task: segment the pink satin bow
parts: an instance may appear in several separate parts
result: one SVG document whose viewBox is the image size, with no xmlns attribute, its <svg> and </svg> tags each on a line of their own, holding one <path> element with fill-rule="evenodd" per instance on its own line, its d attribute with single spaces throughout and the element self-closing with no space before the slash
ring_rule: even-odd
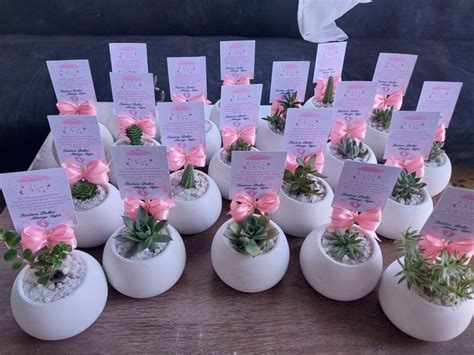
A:
<svg viewBox="0 0 474 355">
<path fill-rule="evenodd" d="M 362 232 L 375 239 L 379 240 L 375 232 L 381 221 L 382 211 L 380 208 L 371 209 L 361 213 L 343 208 L 339 207 L 333 207 L 331 218 L 331 222 L 329 228 L 337 229 L 350 228 L 354 224 L 358 225 Z"/>
<path fill-rule="evenodd" d="M 155 138 L 157 130 L 156 129 L 156 125 L 154 120 L 150 118 L 146 117 L 135 119 L 125 115 L 118 115 L 119 122 L 120 136 L 122 138 L 126 137 L 126 130 L 133 125 L 135 125 L 142 131 L 144 136 L 148 138 Z"/>
<path fill-rule="evenodd" d="M 427 234 L 419 241 L 419 245 L 422 250 L 422 254 L 425 258 L 430 259 L 436 259 L 443 251 L 447 251 L 452 257 L 456 252 L 458 257 L 466 255 L 469 259 L 474 253 L 474 239 L 466 239 L 450 241 L 433 236 L 434 235 Z"/>
<path fill-rule="evenodd" d="M 190 99 L 185 98 L 182 94 L 174 94 L 176 95 L 172 95 L 172 101 L 175 102 L 202 102 L 206 105 L 211 104 L 211 101 L 207 100 L 204 94 L 200 94 L 189 98 Z"/>
<path fill-rule="evenodd" d="M 350 134 L 352 138 L 361 140 L 365 138 L 366 132 L 366 124 L 363 122 L 358 122 L 354 124 L 349 124 L 342 120 L 336 120 L 332 129 L 330 133 L 330 139 L 333 144 L 338 144 L 344 138 Z"/>
<path fill-rule="evenodd" d="M 262 214 L 275 212 L 279 208 L 280 202 L 279 195 L 274 192 L 269 192 L 264 194 L 257 199 L 254 199 L 243 193 L 237 193 L 232 200 L 230 206 L 230 213 L 233 219 L 238 222 L 243 220 L 254 213 L 255 210 L 259 210 Z"/>
<path fill-rule="evenodd" d="M 271 115 L 273 115 L 277 113 L 281 113 L 280 114 L 284 113 L 285 110 L 283 105 L 280 103 L 280 99 L 277 99 L 273 101 L 271 105 Z"/>
<path fill-rule="evenodd" d="M 177 147 L 170 147 L 168 150 L 168 162 L 170 170 L 174 171 L 179 169 L 183 167 L 188 164 L 190 164 L 196 167 L 205 167 L 206 156 L 202 145 L 200 145 L 195 147 L 188 152 L 181 148 Z"/>
<path fill-rule="evenodd" d="M 376 94 L 374 101 L 373 107 L 374 111 L 376 109 L 385 109 L 389 107 L 393 107 L 396 110 L 400 110 L 401 107 L 403 102 L 403 95 L 402 91 L 397 91 L 388 96 L 383 95 L 385 94 Z"/>
<path fill-rule="evenodd" d="M 60 100 L 56 105 L 59 111 L 60 115 L 97 115 L 97 108 L 93 104 L 88 101 L 85 101 L 77 104 L 69 101 L 64 100 Z"/>
<path fill-rule="evenodd" d="M 404 160 L 394 156 L 391 156 L 386 160 L 385 165 L 399 167 L 404 169 L 410 174 L 414 172 L 416 173 L 416 176 L 420 178 L 424 176 L 424 160 L 422 156 L 412 158 L 407 160 Z"/>
<path fill-rule="evenodd" d="M 314 89 L 314 96 L 317 100 L 318 101 L 322 101 L 324 98 L 326 92 L 328 79 L 324 79 L 317 79 L 316 81 L 316 85 Z M 342 81 L 340 76 L 333 76 L 333 88 L 335 89 L 337 84 Z"/>
<path fill-rule="evenodd" d="M 248 75 L 244 75 L 237 79 L 230 75 L 225 75 L 224 78 L 223 82 L 223 86 L 245 85 L 251 84 L 250 83 L 250 78 Z"/>
<path fill-rule="evenodd" d="M 223 145 L 225 149 L 229 148 L 232 144 L 240 139 L 246 143 L 253 146 L 255 144 L 256 134 L 256 128 L 254 124 L 250 124 L 242 128 L 239 132 L 237 129 L 230 127 L 225 127 L 222 131 Z"/>
<path fill-rule="evenodd" d="M 90 162 L 87 166 L 81 166 L 69 162 L 61 164 L 66 170 L 70 186 L 73 185 L 80 181 L 84 179 L 93 184 L 106 186 L 108 182 L 108 176 L 107 174 L 110 170 L 108 165 L 103 162 L 99 160 L 95 160 Z"/>
<path fill-rule="evenodd" d="M 311 159 L 312 159 L 315 155 L 316 159 L 314 166 L 315 170 L 321 173 L 323 169 L 324 165 L 324 153 L 320 151 L 306 157 L 304 160 L 305 164 L 308 164 Z M 285 169 L 291 171 L 293 174 L 298 166 L 297 160 L 297 157 L 289 155 L 287 155 L 287 157 Z"/>
<path fill-rule="evenodd" d="M 73 229 L 67 225 L 61 224 L 50 230 L 48 230 L 35 226 L 27 226 L 22 230 L 20 244 L 23 250 L 30 249 L 34 253 L 35 253 L 45 247 L 51 248 L 60 243 L 63 242 L 70 245 L 73 249 L 77 247 L 77 243 Z"/>
<path fill-rule="evenodd" d="M 435 142 L 444 142 L 446 137 L 446 128 L 444 124 L 442 123 L 438 125 L 435 133 L 435 137 L 434 138 Z"/>
<path fill-rule="evenodd" d="M 124 215 L 132 219 L 136 219 L 138 210 L 140 206 L 144 208 L 148 213 L 152 215 L 158 220 L 164 220 L 168 218 L 169 210 L 172 206 L 173 208 L 175 204 L 173 199 L 163 200 L 158 198 L 156 199 L 148 200 L 132 199 L 126 198 L 124 201 Z"/>
</svg>

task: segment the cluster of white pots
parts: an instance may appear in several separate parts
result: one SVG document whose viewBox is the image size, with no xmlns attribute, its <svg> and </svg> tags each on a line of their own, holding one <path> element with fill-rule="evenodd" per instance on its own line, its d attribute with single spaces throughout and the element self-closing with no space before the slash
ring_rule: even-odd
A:
<svg viewBox="0 0 474 355">
<path fill-rule="evenodd" d="M 285 234 L 278 225 L 271 221 L 272 226 L 278 230 L 278 235 L 273 248 L 264 254 L 255 257 L 236 251 L 230 244 L 228 240 L 223 234 L 233 220 L 229 219 L 217 231 L 213 239 L 211 249 L 211 257 L 213 268 L 221 280 L 229 286 L 239 291 L 250 293 L 262 292 L 274 286 L 282 279 L 285 274 L 289 264 L 289 246 Z"/>
<path fill-rule="evenodd" d="M 452 168 L 450 160 L 446 153 L 443 153 L 443 164 L 439 166 L 430 166 L 425 164 L 425 168 L 424 175 L 422 180 L 427 184 L 426 188 L 428 192 L 431 196 L 437 195 L 443 191 L 449 183 L 451 176 L 452 172 Z"/>
<path fill-rule="evenodd" d="M 44 340 L 59 340 L 69 338 L 79 334 L 85 330 L 97 320 L 105 307 L 108 291 L 107 281 L 101 266 L 92 256 L 75 249 L 72 253 L 78 256 L 85 262 L 87 272 L 81 284 L 73 293 L 66 297 L 49 303 L 40 303 L 30 300 L 23 290 L 23 279 L 30 266 L 27 266 L 19 273 L 15 280 L 11 293 L 11 307 L 14 318 L 20 327 L 28 334 L 36 338 Z"/>
<path fill-rule="evenodd" d="M 370 147 L 375 155 L 375 157 L 378 162 L 382 162 L 384 160 L 383 157 L 388 140 L 388 133 L 384 131 L 380 131 L 373 127 L 369 123 L 366 126 L 366 135 L 363 141 Z"/>
<path fill-rule="evenodd" d="M 255 146 L 258 150 L 264 151 L 281 150 L 283 142 L 283 134 L 275 133 L 271 128 L 269 122 L 259 117 L 257 127 L 257 132 Z"/>
</svg>

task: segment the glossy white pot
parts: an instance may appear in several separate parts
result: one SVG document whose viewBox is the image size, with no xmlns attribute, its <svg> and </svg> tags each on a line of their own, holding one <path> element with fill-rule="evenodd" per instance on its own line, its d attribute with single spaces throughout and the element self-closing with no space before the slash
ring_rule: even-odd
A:
<svg viewBox="0 0 474 355">
<path fill-rule="evenodd" d="M 259 117 L 258 122 L 255 147 L 261 151 L 266 151 L 281 150 L 283 141 L 283 134 L 278 134 L 272 131 L 267 121 L 260 118 Z"/>
<path fill-rule="evenodd" d="M 370 147 L 375 155 L 377 161 L 380 162 L 384 161 L 383 157 L 385 149 L 388 139 L 388 133 L 380 131 L 374 128 L 369 124 L 367 124 L 366 134 L 365 138 L 363 142 Z"/>
<path fill-rule="evenodd" d="M 130 260 L 120 255 L 117 251 L 115 245 L 115 238 L 122 230 L 124 226 L 122 225 L 114 232 L 108 240 L 104 248 L 102 262 L 109 282 L 117 291 L 127 296 L 135 298 L 145 298 L 157 296 L 171 288 L 180 278 L 184 270 L 186 259 L 186 253 L 183 241 L 177 230 L 168 224 L 168 228 L 171 238 L 173 239 L 161 253 L 154 257 L 142 260 Z"/>
<path fill-rule="evenodd" d="M 210 129 L 206 131 L 206 145 L 205 149 L 206 159 L 206 165 L 208 164 L 216 152 L 220 150 L 222 144 L 220 131 L 219 130 L 215 123 L 207 119 L 205 124 L 210 125 Z"/>
<path fill-rule="evenodd" d="M 279 233 L 273 248 L 265 254 L 254 257 L 239 252 L 232 248 L 228 240 L 223 234 L 233 219 L 229 219 L 219 228 L 214 237 L 211 248 L 211 257 L 213 268 L 222 281 L 231 287 L 239 291 L 251 293 L 260 292 L 264 291 L 276 285 L 283 277 L 287 270 L 290 256 L 288 243 L 285 235 L 279 226 L 272 221 L 272 225 L 277 229 Z"/>
<path fill-rule="evenodd" d="M 334 195 L 331 186 L 322 179 L 318 179 L 324 186 L 326 190 L 326 194 L 323 200 L 314 203 L 310 203 L 298 201 L 290 197 L 280 189 L 280 208 L 274 213 L 269 214 L 272 220 L 279 225 L 286 234 L 297 237 L 306 237 L 311 231 L 329 223 L 332 211 L 331 205 Z"/>
<path fill-rule="evenodd" d="M 425 170 L 423 180 L 426 184 L 426 188 L 428 192 L 431 196 L 437 195 L 443 191 L 449 183 L 451 176 L 452 172 L 452 168 L 450 160 L 446 153 L 443 153 L 444 159 L 444 163 L 440 166 L 436 166 L 430 167 L 425 164 Z"/>
<path fill-rule="evenodd" d="M 422 194 L 424 199 L 423 202 L 418 205 L 405 205 L 397 202 L 389 198 L 382 213 L 382 220 L 376 232 L 382 236 L 391 239 L 403 239 L 403 233 L 408 229 L 420 231 L 433 210 L 433 202 L 426 189 L 427 188 L 422 188 Z"/>
<path fill-rule="evenodd" d="M 219 127 L 220 117 L 220 100 L 218 100 L 213 106 L 210 113 L 209 118 L 209 120 L 213 122 L 217 127 Z"/>
<path fill-rule="evenodd" d="M 322 173 L 327 176 L 326 180 L 333 190 L 335 190 L 339 181 L 345 161 L 338 158 L 332 153 L 330 147 L 330 143 L 327 143 L 325 153 L 325 159 L 323 171 Z M 368 149 L 368 159 L 365 163 L 377 164 L 377 162 L 374 153 L 370 147 L 366 145 Z"/>
<path fill-rule="evenodd" d="M 86 264 L 87 272 L 80 286 L 70 295 L 59 300 L 48 303 L 41 303 L 30 300 L 23 290 L 23 278 L 29 266 L 25 267 L 16 278 L 11 293 L 11 307 L 14 318 L 20 327 L 28 334 L 36 338 L 44 340 L 60 340 L 69 338 L 79 334 L 92 325 L 98 318 L 102 312 L 106 303 L 108 292 L 107 281 L 101 266 L 91 255 L 75 249 L 72 253 L 79 256 Z"/>
<path fill-rule="evenodd" d="M 107 186 L 108 192 L 106 199 L 99 205 L 89 210 L 83 211 L 76 211 L 77 219 L 78 222 L 74 229 L 77 241 L 78 247 L 83 248 L 93 247 L 104 244 L 112 233 L 122 224 L 122 217 L 124 209 L 119 190 L 109 183 Z"/>
<path fill-rule="evenodd" d="M 303 243 L 300 253 L 300 263 L 303 274 L 308 283 L 319 293 L 329 298 L 340 301 L 350 301 L 359 299 L 370 293 L 376 286 L 382 273 L 382 254 L 379 246 L 377 242 L 370 238 L 372 249 L 372 253 L 368 260 L 363 263 L 354 265 L 349 265 L 338 262 L 331 258 L 323 249 L 321 243 L 321 238 L 327 226 L 323 226 L 310 233 Z"/>
<path fill-rule="evenodd" d="M 107 118 L 106 125 L 115 140 L 118 140 L 120 137 L 119 121 L 117 116 L 114 111 L 113 109 L 109 114 Z M 156 134 L 155 139 L 158 140 L 160 139 L 160 130 L 158 124 L 158 119 L 159 118 L 155 117 L 156 130 Z"/>
<path fill-rule="evenodd" d="M 472 300 L 463 302 L 456 306 L 442 306 L 431 303 L 419 296 L 414 289 L 409 290 L 405 281 L 398 283 L 399 277 L 395 276 L 402 269 L 397 261 L 393 261 L 383 273 L 378 293 L 381 306 L 385 314 L 394 325 L 405 333 L 415 338 L 426 341 L 434 342 L 438 342 L 450 340 L 458 336 L 464 332 L 470 324 L 474 310 L 474 301 Z"/>
<path fill-rule="evenodd" d="M 171 208 L 168 218 L 169 223 L 175 227 L 180 234 L 194 234 L 202 232 L 210 228 L 217 220 L 220 215 L 222 208 L 222 198 L 219 189 L 213 179 L 204 173 L 200 172 L 207 177 L 209 183 L 206 192 L 198 198 L 194 200 L 186 201 L 175 198 L 175 207 Z M 174 176 L 175 172 L 170 176 Z"/>
</svg>

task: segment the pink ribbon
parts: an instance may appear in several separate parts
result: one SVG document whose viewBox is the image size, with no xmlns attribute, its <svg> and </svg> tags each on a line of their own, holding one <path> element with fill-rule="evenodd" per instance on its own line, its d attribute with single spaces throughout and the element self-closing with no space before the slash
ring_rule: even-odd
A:
<svg viewBox="0 0 474 355">
<path fill-rule="evenodd" d="M 271 105 L 271 115 L 273 115 L 277 113 L 283 113 L 285 110 L 283 105 L 279 102 L 282 99 L 277 99 L 273 101 Z"/>
<path fill-rule="evenodd" d="M 430 259 L 436 259 L 443 251 L 447 251 L 452 257 L 456 252 L 459 257 L 466 255 L 470 259 L 474 253 L 474 239 L 463 239 L 454 241 L 450 241 L 433 236 L 433 235 L 428 234 L 423 236 L 421 240 L 419 241 L 419 245 L 422 250 L 422 254 L 425 258 Z"/>
<path fill-rule="evenodd" d="M 81 166 L 69 162 L 61 164 L 66 170 L 70 186 L 73 185 L 80 181 L 84 179 L 93 184 L 106 186 L 108 182 L 108 176 L 107 174 L 110 170 L 108 165 L 103 162 L 99 160 L 95 160 L 90 162 L 87 166 Z"/>
<path fill-rule="evenodd" d="M 233 219 L 238 222 L 243 220 L 254 213 L 255 210 L 259 210 L 262 214 L 275 212 L 279 208 L 280 202 L 279 195 L 274 192 L 269 192 L 264 194 L 257 199 L 254 199 L 243 193 L 237 193 L 232 200 L 230 206 L 230 213 Z"/>
<path fill-rule="evenodd" d="M 378 109 L 382 110 L 392 106 L 395 110 L 400 110 L 401 107 L 403 102 L 403 95 L 402 91 L 396 91 L 390 95 L 386 96 L 383 94 L 376 94 L 374 101 L 373 108 L 374 110 Z"/>
<path fill-rule="evenodd" d="M 156 125 L 154 119 L 146 117 L 135 119 L 125 115 L 118 115 L 119 123 L 120 135 L 121 139 L 126 137 L 126 130 L 133 125 L 136 125 L 143 133 L 145 137 L 150 138 L 155 138 L 157 130 L 156 129 Z"/>
<path fill-rule="evenodd" d="M 170 147 L 168 150 L 168 162 L 170 170 L 174 171 L 179 169 L 183 167 L 188 164 L 190 164 L 196 167 L 205 167 L 206 156 L 202 145 L 194 147 L 191 151 L 187 152 L 183 149 L 179 147 Z"/>
<path fill-rule="evenodd" d="M 324 154 L 321 150 L 309 156 L 304 159 L 305 164 L 308 164 L 315 155 L 316 159 L 314 166 L 315 170 L 320 173 L 322 172 L 324 165 Z M 297 160 L 297 157 L 289 155 L 287 155 L 286 165 L 285 169 L 291 171 L 293 174 L 298 166 Z"/>
<path fill-rule="evenodd" d="M 246 143 L 253 146 L 255 144 L 256 136 L 256 128 L 254 124 L 249 124 L 240 130 L 230 127 L 226 127 L 222 130 L 222 134 L 223 144 L 224 148 L 227 149 L 234 143 L 240 139 Z"/>
<path fill-rule="evenodd" d="M 139 207 L 143 207 L 148 213 L 154 216 L 156 220 L 164 220 L 168 218 L 169 210 L 172 206 L 173 208 L 175 204 L 173 199 L 163 200 L 158 198 L 156 199 L 148 200 L 132 199 L 126 198 L 124 201 L 124 215 L 132 219 L 136 219 Z"/>
<path fill-rule="evenodd" d="M 197 95 L 189 98 L 188 99 L 181 94 L 174 94 L 176 95 L 172 95 L 172 101 L 175 102 L 202 102 L 206 105 L 211 104 L 211 101 L 207 100 L 204 94 Z"/>
<path fill-rule="evenodd" d="M 420 178 L 424 176 L 424 159 L 420 156 L 405 160 L 399 158 L 394 156 L 391 156 L 386 160 L 385 165 L 399 167 L 404 169 L 410 174 L 414 172 L 416 173 L 416 176 Z"/>
<path fill-rule="evenodd" d="M 60 100 L 56 105 L 59 111 L 59 115 L 93 115 L 93 116 L 97 114 L 97 108 L 91 103 L 89 101 L 85 101 L 77 104 L 69 101 L 64 100 Z"/>
<path fill-rule="evenodd" d="M 444 142 L 446 137 L 446 128 L 444 124 L 442 123 L 438 125 L 435 133 L 435 137 L 434 138 L 435 142 Z"/>
<path fill-rule="evenodd" d="M 352 138 L 361 140 L 365 138 L 366 132 L 366 124 L 363 122 L 358 122 L 354 124 L 347 123 L 343 120 L 336 120 L 332 129 L 330 133 L 330 139 L 332 143 L 337 144 L 344 138 L 350 134 Z"/>
<path fill-rule="evenodd" d="M 328 78 L 324 78 L 326 79 L 317 79 L 316 81 L 316 85 L 314 89 L 314 96 L 317 100 L 318 101 L 322 101 L 324 98 L 326 92 L 327 86 Z M 341 82 L 341 76 L 333 76 L 333 88 L 335 89 L 338 83 Z"/>
<path fill-rule="evenodd" d="M 48 230 L 35 226 L 27 226 L 22 230 L 20 244 L 23 250 L 30 249 L 34 253 L 35 253 L 45 247 L 51 248 L 60 243 L 63 242 L 70 245 L 73 249 L 77 247 L 77 243 L 73 229 L 65 224 L 61 224 L 50 230 Z"/>
<path fill-rule="evenodd" d="M 339 207 L 333 207 L 331 218 L 331 222 L 328 228 L 337 229 L 341 229 L 350 228 L 354 224 L 358 225 L 363 233 L 377 240 L 379 240 L 375 232 L 381 221 L 382 214 L 382 210 L 378 208 L 371 209 L 361 213 L 343 208 Z"/>
<path fill-rule="evenodd" d="M 251 84 L 250 83 L 250 78 L 248 75 L 244 75 L 237 79 L 230 75 L 225 75 L 224 78 L 223 82 L 223 86 L 245 85 Z"/>
</svg>

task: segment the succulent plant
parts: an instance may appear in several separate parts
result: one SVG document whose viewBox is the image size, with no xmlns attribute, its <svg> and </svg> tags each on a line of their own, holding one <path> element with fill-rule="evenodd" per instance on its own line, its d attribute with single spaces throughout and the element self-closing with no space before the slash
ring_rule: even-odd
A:
<svg viewBox="0 0 474 355">
<path fill-rule="evenodd" d="M 353 160 L 357 158 L 362 159 L 368 155 L 368 150 L 366 146 L 362 142 L 357 139 L 351 137 L 351 135 L 348 135 L 341 140 L 337 148 L 337 153 L 345 160 Z"/>
<path fill-rule="evenodd" d="M 144 208 L 140 206 L 137 212 L 137 218 L 134 220 L 126 216 L 122 216 L 126 229 L 126 230 L 117 236 L 116 239 L 122 242 L 127 242 L 132 244 L 125 256 L 129 258 L 146 249 L 147 249 L 154 253 L 158 243 L 167 243 L 173 240 L 171 237 L 163 232 L 168 224 L 167 220 L 158 221 L 155 217 L 147 212 Z"/>
<path fill-rule="evenodd" d="M 253 146 L 252 145 L 247 143 L 243 140 L 242 139 L 238 139 L 238 140 L 230 145 L 227 149 L 228 161 L 231 161 L 232 153 L 234 151 L 249 151 L 251 150 Z"/>
<path fill-rule="evenodd" d="M 300 108 L 303 102 L 302 102 L 297 99 L 297 92 L 295 91 L 293 92 L 289 92 L 282 97 L 284 98 L 278 102 L 283 106 L 283 107 L 285 115 L 286 117 L 286 113 L 289 108 Z"/>
<path fill-rule="evenodd" d="M 421 189 L 426 186 L 426 183 L 422 182 L 420 178 L 416 176 L 416 172 L 409 173 L 404 169 L 402 169 L 401 173 L 396 183 L 392 192 L 392 196 L 396 198 L 401 198 L 404 200 L 411 200 L 413 195 L 421 195 Z"/>
<path fill-rule="evenodd" d="M 329 247 L 327 253 L 337 261 L 342 262 L 345 257 L 346 257 L 355 262 L 361 262 L 364 260 L 365 252 L 364 236 L 358 230 L 345 229 L 344 231 L 336 230 L 331 232 L 327 231 L 323 234 L 323 237 L 326 241 Z"/>
<path fill-rule="evenodd" d="M 388 107 L 390 108 L 382 109 L 377 109 L 372 112 L 372 114 L 371 121 L 375 123 L 379 127 L 380 127 L 384 130 L 388 130 L 390 126 L 393 112 L 393 107 Z"/>
<path fill-rule="evenodd" d="M 129 140 L 131 145 L 143 145 L 143 143 L 142 139 L 143 133 L 141 129 L 136 125 L 134 124 L 126 129 L 125 131 L 126 135 Z"/>
<path fill-rule="evenodd" d="M 443 156 L 444 150 L 442 149 L 444 146 L 444 142 L 440 141 L 441 142 L 434 142 L 429 155 L 428 161 L 432 162 L 441 163 L 443 162 Z"/>
<path fill-rule="evenodd" d="M 278 110 L 271 115 L 262 119 L 269 122 L 269 123 L 273 128 L 275 132 L 283 134 L 285 127 L 286 113 L 289 108 L 297 108 L 302 106 L 302 102 L 297 99 L 297 92 L 289 92 L 283 96 L 283 99 L 277 102 L 282 105 L 282 110 Z"/>
<path fill-rule="evenodd" d="M 224 236 L 229 239 L 232 246 L 238 251 L 244 253 L 244 252 L 253 257 L 263 254 L 264 251 L 268 250 L 271 245 L 270 242 L 274 240 L 278 234 L 278 231 L 272 226 L 268 217 L 252 215 L 243 221 L 239 222 L 232 222 L 228 227 L 224 233 Z"/>
<path fill-rule="evenodd" d="M 192 164 L 187 164 L 182 175 L 181 181 L 180 184 L 183 188 L 187 189 L 194 188 L 195 186 L 194 173 L 194 169 Z"/>
<path fill-rule="evenodd" d="M 315 180 L 310 177 L 312 176 L 324 178 L 325 176 L 319 173 L 315 168 L 316 156 L 313 156 L 307 163 L 301 158 L 297 158 L 297 163 L 298 165 L 294 172 L 289 170 L 285 170 L 283 180 L 290 185 L 289 193 L 297 195 L 302 194 L 307 196 L 322 195 L 324 192 L 319 189 L 317 184 L 315 184 Z"/>
<path fill-rule="evenodd" d="M 327 82 L 325 93 L 325 94 L 322 101 L 324 105 L 325 104 L 333 104 L 334 100 L 334 81 L 332 76 L 329 76 Z"/>
<path fill-rule="evenodd" d="M 71 189 L 72 197 L 77 200 L 82 200 L 82 201 L 90 199 L 96 196 L 99 192 L 98 186 L 86 180 L 81 180 L 72 186 Z"/>
</svg>

